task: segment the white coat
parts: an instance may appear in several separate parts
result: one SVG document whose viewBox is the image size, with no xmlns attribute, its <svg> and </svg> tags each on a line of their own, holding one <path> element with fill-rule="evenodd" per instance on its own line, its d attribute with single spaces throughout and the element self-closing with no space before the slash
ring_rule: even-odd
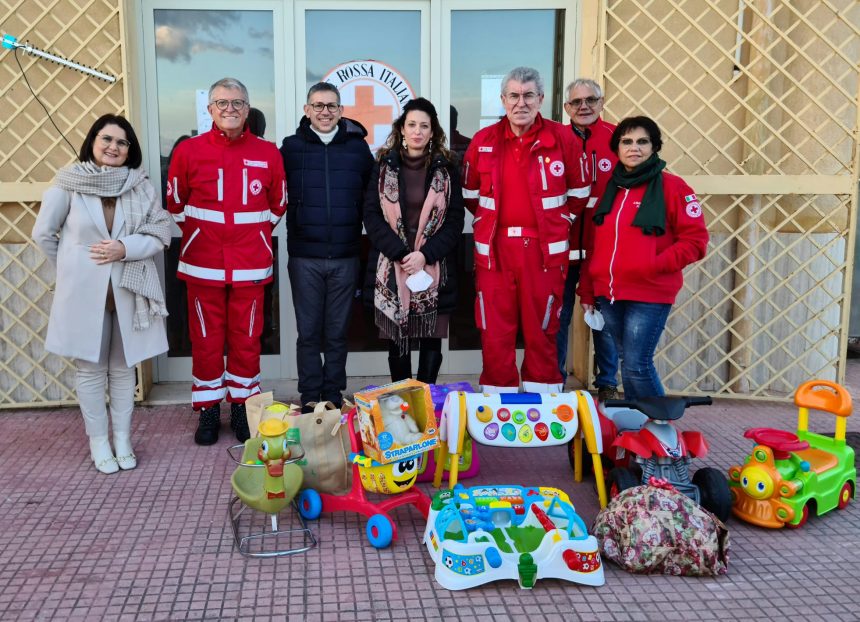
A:
<svg viewBox="0 0 860 622">
<path fill-rule="evenodd" d="M 33 240 L 56 266 L 56 284 L 44 349 L 58 355 L 95 362 L 99 359 L 105 305 L 109 281 L 111 282 L 126 363 L 129 367 L 166 351 L 168 346 L 163 318 L 150 317 L 150 328 L 136 331 L 132 325 L 134 313 L 134 294 L 119 285 L 123 272 L 123 261 L 98 266 L 90 257 L 89 246 L 105 239 L 120 240 L 126 248 L 125 261 L 143 260 L 163 250 L 163 245 L 156 237 L 143 234 L 128 235 L 122 210 L 117 206 L 111 234 L 107 229 L 101 199 L 97 196 L 70 192 L 52 185 L 44 194 L 33 232 Z M 153 189 L 151 196 L 158 196 Z"/>
</svg>

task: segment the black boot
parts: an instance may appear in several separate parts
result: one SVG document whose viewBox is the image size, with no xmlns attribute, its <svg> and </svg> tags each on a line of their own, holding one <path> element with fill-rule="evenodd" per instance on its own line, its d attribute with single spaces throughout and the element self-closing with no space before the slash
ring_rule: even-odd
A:
<svg viewBox="0 0 860 622">
<path fill-rule="evenodd" d="M 410 378 L 412 374 L 411 367 L 411 356 L 408 352 L 406 355 L 394 357 L 389 355 L 388 360 L 391 377 L 392 382 Z"/>
<path fill-rule="evenodd" d="M 197 429 L 194 438 L 196 444 L 205 446 L 217 444 L 220 424 L 220 402 L 208 407 L 200 410 L 199 421 Z"/>
<path fill-rule="evenodd" d="M 230 424 L 236 438 L 239 442 L 243 443 L 250 438 L 250 434 L 246 412 L 246 408 L 244 403 L 231 403 L 231 411 Z"/>
<path fill-rule="evenodd" d="M 440 351 L 430 350 L 421 350 L 419 356 L 418 369 L 416 379 L 427 384 L 435 384 L 438 377 L 438 373 L 442 363 L 443 356 Z"/>
</svg>

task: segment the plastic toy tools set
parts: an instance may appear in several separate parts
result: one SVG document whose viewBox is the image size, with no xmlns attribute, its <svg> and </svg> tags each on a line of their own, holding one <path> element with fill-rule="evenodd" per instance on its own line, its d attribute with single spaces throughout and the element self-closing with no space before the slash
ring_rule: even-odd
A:
<svg viewBox="0 0 860 622">
<path fill-rule="evenodd" d="M 468 488 L 458 485 L 452 490 L 441 490 L 433 499 L 424 535 L 424 542 L 436 565 L 435 578 L 445 589 L 460 590 L 502 579 L 516 579 L 522 588 L 532 588 L 537 580 L 543 578 L 556 578 L 593 586 L 603 585 L 605 581 L 596 538 L 589 534 L 566 494 L 556 488 L 529 488 L 518 486 L 477 486 Z"/>
<path fill-rule="evenodd" d="M 854 449 L 846 444 L 847 419 L 852 413 L 851 397 L 843 387 L 832 382 L 818 380 L 805 383 L 797 389 L 794 400 L 799 409 L 797 433 L 762 427 L 748 430 L 743 435 L 757 443 L 742 466 L 733 466 L 729 472 L 733 514 L 738 518 L 762 527 L 775 528 L 787 527 L 798 528 L 804 525 L 812 513 L 820 515 L 837 508 L 844 509 L 855 495 L 857 476 Z M 809 411 L 830 413 L 836 417 L 834 437 L 808 432 Z"/>
</svg>

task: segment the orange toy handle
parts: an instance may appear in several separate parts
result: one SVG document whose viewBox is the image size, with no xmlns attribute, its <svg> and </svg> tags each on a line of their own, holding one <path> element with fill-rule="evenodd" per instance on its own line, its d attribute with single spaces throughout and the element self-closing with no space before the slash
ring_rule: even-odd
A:
<svg viewBox="0 0 860 622">
<path fill-rule="evenodd" d="M 812 380 L 804 383 L 798 387 L 794 397 L 795 405 L 801 408 L 811 409 L 831 413 L 839 417 L 847 417 L 851 415 L 852 409 L 852 403 L 851 396 L 845 388 L 834 382 L 823 380 Z M 825 387 L 831 391 L 820 390 Z"/>
</svg>

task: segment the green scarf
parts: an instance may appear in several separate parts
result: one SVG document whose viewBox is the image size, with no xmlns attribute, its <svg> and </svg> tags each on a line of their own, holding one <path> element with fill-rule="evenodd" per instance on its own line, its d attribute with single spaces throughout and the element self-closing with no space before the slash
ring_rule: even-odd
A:
<svg viewBox="0 0 860 622">
<path fill-rule="evenodd" d="M 654 152 L 650 157 L 632 170 L 628 172 L 620 162 L 616 164 L 611 178 L 607 184 L 600 203 L 593 217 L 593 221 L 599 225 L 603 223 L 605 216 L 611 212 L 618 187 L 631 188 L 647 183 L 647 187 L 637 213 L 632 224 L 641 227 L 644 234 L 660 236 L 664 234 L 666 229 L 666 207 L 663 189 L 662 172 L 666 165 Z"/>
</svg>

